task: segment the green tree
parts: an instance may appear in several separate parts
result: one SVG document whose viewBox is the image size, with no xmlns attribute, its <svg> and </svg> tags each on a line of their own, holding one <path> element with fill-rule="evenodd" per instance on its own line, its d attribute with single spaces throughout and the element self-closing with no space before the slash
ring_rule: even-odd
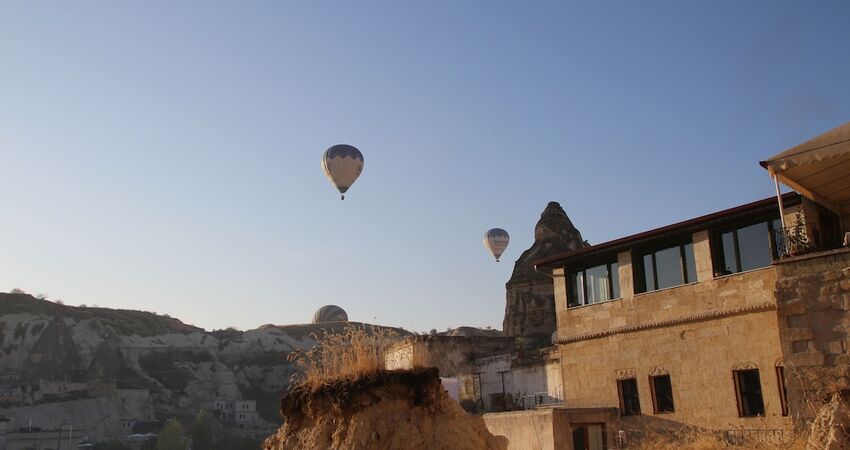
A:
<svg viewBox="0 0 850 450">
<path fill-rule="evenodd" d="M 180 423 L 174 418 L 168 420 L 160 432 L 157 443 L 156 450 L 185 450 L 182 440 L 183 434 L 183 429 Z"/>
<path fill-rule="evenodd" d="M 195 418 L 191 429 L 192 443 L 192 450 L 208 450 L 213 449 L 212 440 L 211 418 L 206 410 L 201 410 Z"/>
</svg>

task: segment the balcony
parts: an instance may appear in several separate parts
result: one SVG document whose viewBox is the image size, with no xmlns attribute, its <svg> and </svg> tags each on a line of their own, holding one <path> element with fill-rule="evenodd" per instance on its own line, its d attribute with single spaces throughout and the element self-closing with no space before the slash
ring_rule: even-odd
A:
<svg viewBox="0 0 850 450">
<path fill-rule="evenodd" d="M 843 240 L 836 221 L 832 220 L 813 222 L 803 222 L 798 219 L 796 224 L 784 228 L 774 229 L 773 234 L 773 239 L 778 259 L 793 257 L 840 248 L 846 244 Z"/>
</svg>

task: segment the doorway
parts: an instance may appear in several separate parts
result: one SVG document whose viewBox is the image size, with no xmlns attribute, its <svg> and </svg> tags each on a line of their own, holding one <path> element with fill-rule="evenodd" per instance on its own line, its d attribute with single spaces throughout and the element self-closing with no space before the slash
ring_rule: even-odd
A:
<svg viewBox="0 0 850 450">
<path fill-rule="evenodd" d="M 571 424 L 573 446 L 573 450 L 606 450 L 604 435 L 604 424 L 598 423 L 599 424 Z"/>
</svg>

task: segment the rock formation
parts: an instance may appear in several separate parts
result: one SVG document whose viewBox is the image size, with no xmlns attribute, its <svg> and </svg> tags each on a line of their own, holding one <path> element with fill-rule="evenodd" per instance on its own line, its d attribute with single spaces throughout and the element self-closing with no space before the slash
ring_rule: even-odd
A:
<svg viewBox="0 0 850 450">
<path fill-rule="evenodd" d="M 141 311 L 69 306 L 34 298 L 28 294 L 0 294 L 0 392 L 14 393 L 0 397 L 0 416 L 26 421 L 32 409 L 47 412 L 64 408 L 53 417 L 43 413 L 43 422 L 34 419 L 34 426 L 48 428 L 61 426 L 63 411 L 84 411 L 96 402 L 103 411 L 131 404 L 144 414 L 112 413 L 106 431 L 119 426 L 120 419 L 145 420 L 164 419 L 177 414 L 189 414 L 201 408 L 210 408 L 215 401 L 255 400 L 259 417 L 274 426 L 280 423 L 278 400 L 289 385 L 290 377 L 300 369 L 286 358 L 292 353 L 307 350 L 316 343 L 315 336 L 342 330 L 350 324 L 346 322 L 294 325 L 265 325 L 257 329 L 245 331 L 230 329 L 209 332 L 169 317 Z M 128 401 L 121 400 L 121 395 L 137 395 L 141 398 Z M 351 322 L 351 326 L 363 326 L 369 331 L 373 326 Z M 393 329 L 401 336 L 409 334 L 401 330 Z"/>
<path fill-rule="evenodd" d="M 556 329 L 556 321 L 554 301 L 554 292 L 552 279 L 544 274 L 534 271 L 534 262 L 547 257 L 584 247 L 586 245 L 579 231 L 574 227 L 566 213 L 557 202 L 549 202 L 535 228 L 535 243 L 523 253 L 516 262 L 512 275 L 506 286 L 506 294 L 507 300 L 503 328 L 505 336 L 514 336 L 520 345 L 537 348 L 550 345 L 551 336 Z"/>
<path fill-rule="evenodd" d="M 480 417 L 467 414 L 443 390 L 436 367 L 403 371 L 385 371 L 367 374 L 355 379 L 341 379 L 316 386 L 304 385 L 297 386 L 281 399 L 281 413 L 286 419 L 280 430 L 265 441 L 264 450 L 326 449 L 341 450 L 387 450 L 396 449 L 419 450 L 498 450 L 507 448 L 507 439 L 491 435 Z"/>
</svg>

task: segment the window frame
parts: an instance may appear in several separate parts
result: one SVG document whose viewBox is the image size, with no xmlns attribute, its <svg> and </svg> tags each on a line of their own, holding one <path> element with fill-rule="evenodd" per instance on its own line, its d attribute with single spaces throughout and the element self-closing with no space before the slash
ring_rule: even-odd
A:
<svg viewBox="0 0 850 450">
<path fill-rule="evenodd" d="M 741 256 L 738 233 L 739 230 L 758 224 L 766 223 L 768 231 L 769 255 L 771 262 L 778 260 L 778 250 L 776 240 L 776 229 L 773 223 L 781 219 L 777 216 L 766 216 L 751 220 L 736 222 L 735 224 L 711 230 L 710 235 L 710 239 L 712 259 L 712 265 L 716 268 L 723 268 L 722 272 L 716 269 L 714 271 L 714 278 L 745 272 L 742 268 Z M 727 233 L 732 233 L 735 267 L 736 270 L 728 273 L 725 270 L 725 252 L 723 244 L 722 236 Z M 763 267 L 745 270 L 759 270 L 770 265 Z"/>
<path fill-rule="evenodd" d="M 567 309 L 582 307 L 617 300 L 622 298 L 622 288 L 619 277 L 619 262 L 616 257 L 612 259 L 608 258 L 596 263 L 582 265 L 580 269 L 565 271 L 567 274 L 567 290 L 569 297 L 567 303 Z M 597 302 L 589 302 L 587 282 L 587 270 L 600 266 L 605 266 L 608 274 L 608 291 L 609 299 Z M 581 273 L 582 285 L 581 287 L 582 291 L 582 304 L 574 304 L 570 302 L 577 298 L 574 294 L 578 292 L 575 280 L 578 273 Z M 617 276 L 618 296 L 614 297 L 614 288 L 613 277 Z M 612 265 L 617 267 L 616 272 L 612 270 Z"/>
<path fill-rule="evenodd" d="M 750 418 L 765 417 L 766 415 L 764 399 L 764 393 L 761 385 L 760 372 L 756 367 L 751 369 L 737 369 L 732 371 L 734 388 L 736 396 L 738 413 L 740 418 Z M 758 380 L 759 394 L 761 406 L 761 412 L 754 414 L 745 414 L 744 407 L 745 406 L 744 401 L 743 394 L 741 390 L 741 385 L 740 374 L 754 372 Z"/>
<path fill-rule="evenodd" d="M 620 416 L 637 416 L 642 415 L 639 390 L 636 376 L 628 378 L 617 379 L 618 396 L 620 407 Z M 634 399 L 636 402 L 637 411 L 626 411 L 625 399 L 623 389 L 623 382 L 634 382 Z"/>
<path fill-rule="evenodd" d="M 675 413 L 675 401 L 673 396 L 672 380 L 670 374 L 661 374 L 657 375 L 650 375 L 649 378 L 653 407 L 653 414 L 670 414 Z M 655 384 L 656 380 L 662 378 L 667 378 L 670 389 L 670 410 L 660 410 L 657 395 L 656 385 Z"/>
<path fill-rule="evenodd" d="M 633 279 L 635 294 L 643 294 L 677 287 L 697 282 L 696 257 L 692 234 L 687 237 L 682 239 L 665 241 L 656 245 L 637 248 L 633 251 L 632 266 L 637 269 L 634 273 Z M 656 253 L 673 248 L 678 248 L 679 260 L 679 269 L 683 283 L 672 286 L 661 288 L 658 287 L 658 275 Z M 688 272 L 687 253 L 684 248 L 690 244 L 694 257 L 694 280 L 690 280 Z M 647 276 L 646 271 L 647 269 L 643 259 L 647 256 L 650 256 L 652 267 L 652 275 L 653 289 L 649 289 L 646 282 Z"/>
<path fill-rule="evenodd" d="M 784 371 L 784 365 L 776 365 L 776 370 L 778 385 L 779 395 L 780 399 L 781 415 L 784 417 L 789 415 L 789 410 L 787 398 L 787 390 L 785 382 Z"/>
</svg>

